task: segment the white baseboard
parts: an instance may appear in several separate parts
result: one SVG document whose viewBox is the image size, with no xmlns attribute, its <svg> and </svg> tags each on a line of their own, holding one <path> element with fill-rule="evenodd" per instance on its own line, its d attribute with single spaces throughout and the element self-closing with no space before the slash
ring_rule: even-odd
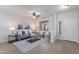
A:
<svg viewBox="0 0 79 59">
<path fill-rule="evenodd" d="M 0 43 L 3 42 L 7 42 L 8 41 L 8 37 L 6 36 L 2 36 L 4 37 L 0 37 Z"/>
</svg>

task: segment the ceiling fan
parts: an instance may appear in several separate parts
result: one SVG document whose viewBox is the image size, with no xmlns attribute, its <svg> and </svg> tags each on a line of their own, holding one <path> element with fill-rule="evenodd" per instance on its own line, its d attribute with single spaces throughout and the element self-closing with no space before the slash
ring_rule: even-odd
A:
<svg viewBox="0 0 79 59">
<path fill-rule="evenodd" d="M 40 18 L 41 14 L 40 16 L 40 12 L 36 11 L 30 11 L 26 12 L 25 16 L 29 16 L 33 18 L 33 19 L 37 19 Z"/>
<path fill-rule="evenodd" d="M 33 12 L 32 14 L 33 18 L 37 18 L 36 19 L 40 17 L 40 13 L 38 12 Z"/>
</svg>

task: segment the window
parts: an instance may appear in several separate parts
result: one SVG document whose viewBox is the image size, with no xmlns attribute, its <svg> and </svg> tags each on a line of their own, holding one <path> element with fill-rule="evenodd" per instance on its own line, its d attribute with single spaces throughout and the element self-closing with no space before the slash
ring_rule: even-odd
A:
<svg viewBox="0 0 79 59">
<path fill-rule="evenodd" d="M 48 21 L 41 21 L 40 24 L 40 30 L 43 31 L 48 31 Z"/>
</svg>

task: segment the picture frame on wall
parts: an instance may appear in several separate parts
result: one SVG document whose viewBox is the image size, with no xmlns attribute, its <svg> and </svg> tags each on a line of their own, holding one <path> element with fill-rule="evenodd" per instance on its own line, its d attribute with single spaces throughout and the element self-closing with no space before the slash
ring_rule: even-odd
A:
<svg viewBox="0 0 79 59">
<path fill-rule="evenodd" d="M 18 24 L 18 28 L 19 30 L 22 29 L 23 29 L 23 28 L 22 24 Z"/>
</svg>

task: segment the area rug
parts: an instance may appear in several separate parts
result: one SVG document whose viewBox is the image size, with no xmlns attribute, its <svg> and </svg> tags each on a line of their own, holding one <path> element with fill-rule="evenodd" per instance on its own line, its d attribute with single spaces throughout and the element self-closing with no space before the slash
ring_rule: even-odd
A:
<svg viewBox="0 0 79 59">
<path fill-rule="evenodd" d="M 21 52 L 21 53 L 25 54 L 26 53 L 35 47 L 39 45 L 45 41 L 46 40 L 42 39 L 33 43 L 30 43 L 26 41 L 28 40 L 24 40 L 12 43 L 13 44 L 16 46 L 17 46 L 17 47 Z"/>
</svg>

